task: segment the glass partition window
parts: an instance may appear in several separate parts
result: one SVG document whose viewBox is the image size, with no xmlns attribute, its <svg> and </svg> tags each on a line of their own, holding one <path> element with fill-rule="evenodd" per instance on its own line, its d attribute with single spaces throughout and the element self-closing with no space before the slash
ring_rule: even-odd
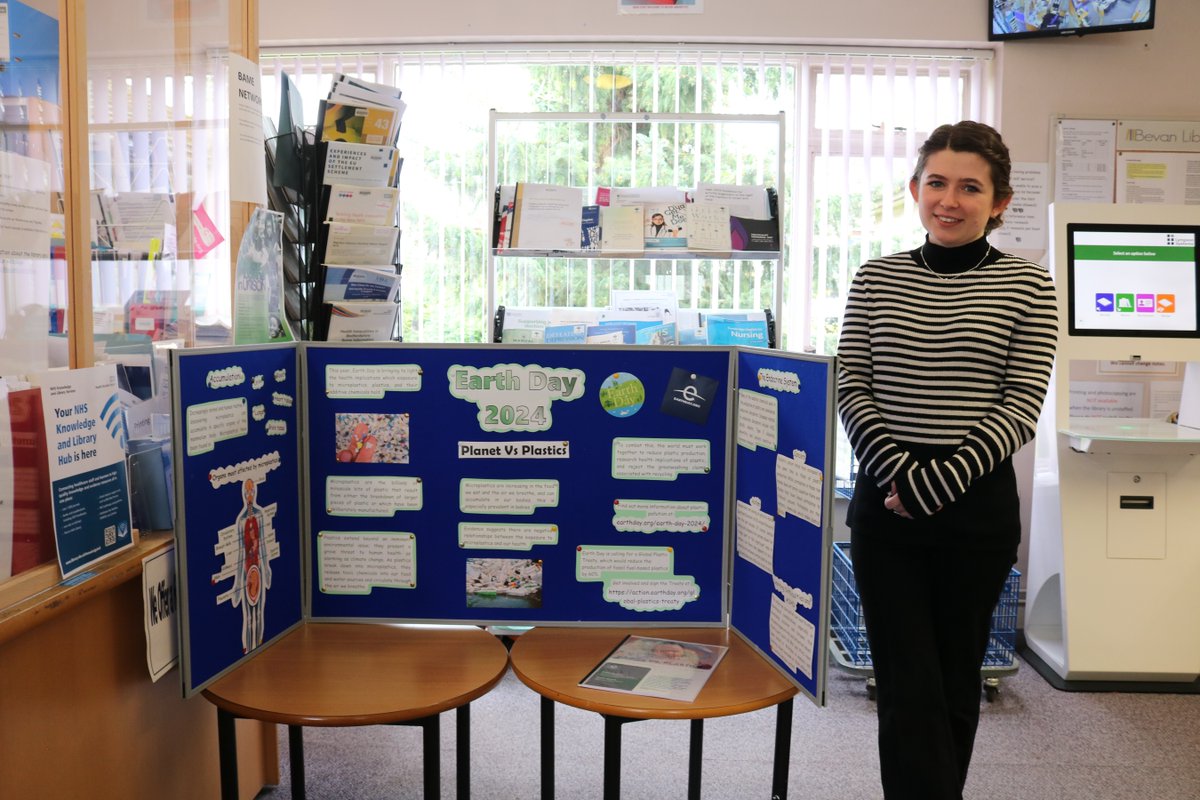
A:
<svg viewBox="0 0 1200 800">
<path fill-rule="evenodd" d="M 0 582 L 55 558 L 52 532 L 48 522 L 48 499 L 40 485 L 46 459 L 39 392 L 21 384 L 25 375 L 68 363 L 64 331 L 68 297 L 65 252 L 62 88 L 57 5 L 0 1 Z"/>
<path fill-rule="evenodd" d="M 56 4 L 32 4 L 10 0 L 0 3 L 0 109 L 0 376 L 20 375 L 66 362 L 66 342 L 56 336 L 63 330 L 67 288 L 64 255 L 62 129 L 59 41 L 59 25 Z"/>
<path fill-rule="evenodd" d="M 172 19 L 169 14 L 146 16 L 141 5 L 88 16 L 88 128 L 91 283 L 95 361 L 123 361 L 130 352 L 150 353 L 152 343 L 167 342 L 182 346 L 228 343 L 231 324 L 230 215 L 228 158 L 227 15 L 206 13 L 203 20 Z M 188 29 L 192 51 L 171 48 L 176 25 Z"/>
</svg>

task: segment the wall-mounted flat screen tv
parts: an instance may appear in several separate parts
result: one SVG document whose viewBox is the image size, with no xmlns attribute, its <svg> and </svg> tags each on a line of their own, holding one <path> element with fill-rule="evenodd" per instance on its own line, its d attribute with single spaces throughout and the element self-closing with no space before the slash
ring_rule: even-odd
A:
<svg viewBox="0 0 1200 800">
<path fill-rule="evenodd" d="M 1103 223 L 1067 223 L 1069 333 L 1073 336 L 1102 336 L 1191 338 L 1200 336 L 1200 225 L 1152 225 Z"/>
<path fill-rule="evenodd" d="M 987 0 L 990 12 L 990 25 L 989 40 L 993 41 L 1151 29 L 1155 26 L 1155 0 Z"/>
</svg>

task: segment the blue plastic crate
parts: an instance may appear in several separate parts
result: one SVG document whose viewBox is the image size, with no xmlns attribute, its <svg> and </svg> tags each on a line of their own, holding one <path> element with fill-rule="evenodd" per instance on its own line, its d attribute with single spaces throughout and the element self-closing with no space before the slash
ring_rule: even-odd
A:
<svg viewBox="0 0 1200 800">
<path fill-rule="evenodd" d="M 860 601 L 855 582 L 848 542 L 835 542 L 833 546 L 831 613 L 831 631 L 837 639 L 847 665 L 853 667 L 870 668 L 872 663 Z M 1006 582 L 992 617 L 990 641 L 983 662 L 983 668 L 1009 668 L 1016 664 L 1017 605 L 1019 598 L 1020 572 L 1013 568 Z"/>
</svg>

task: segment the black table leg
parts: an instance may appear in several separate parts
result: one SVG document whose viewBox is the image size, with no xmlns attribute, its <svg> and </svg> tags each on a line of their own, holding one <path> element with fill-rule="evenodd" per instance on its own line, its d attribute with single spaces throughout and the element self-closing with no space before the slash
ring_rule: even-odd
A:
<svg viewBox="0 0 1200 800">
<path fill-rule="evenodd" d="M 554 718 L 554 701 L 543 696 L 541 700 L 540 718 L 541 758 L 541 794 L 542 800 L 554 800 L 555 792 L 555 741 Z"/>
<path fill-rule="evenodd" d="M 458 707 L 456 714 L 456 794 L 457 800 L 469 800 L 470 796 L 470 718 L 469 703 Z"/>
<path fill-rule="evenodd" d="M 773 777 L 772 784 L 772 800 L 786 800 L 788 792 L 788 784 L 790 764 L 790 754 L 793 708 L 793 699 L 788 699 L 778 705 Z"/>
<path fill-rule="evenodd" d="M 440 796 L 440 716 L 436 714 L 426 717 L 391 724 L 412 727 L 418 727 L 422 728 L 424 797 L 428 800 L 437 800 Z M 458 725 L 462 726 L 462 720 L 460 716 Z"/>
<path fill-rule="evenodd" d="M 428 800 L 437 800 L 440 796 L 440 715 L 433 715 L 422 720 L 424 756 L 424 797 Z"/>
<path fill-rule="evenodd" d="M 230 713 L 218 707 L 217 711 L 218 719 L 219 753 L 221 793 L 222 800 L 238 800 L 238 777 L 235 717 Z"/>
<path fill-rule="evenodd" d="M 294 800 L 303 800 L 306 796 L 304 760 L 303 727 L 295 725 L 288 725 L 290 773 L 291 777 L 291 795 Z"/>
<path fill-rule="evenodd" d="M 701 795 L 702 775 L 703 729 L 703 719 L 692 719 L 690 729 L 689 761 L 688 782 L 688 800 L 700 800 Z"/>
<path fill-rule="evenodd" d="M 602 715 L 605 722 L 604 747 L 604 775 L 603 796 L 604 800 L 620 800 L 621 763 L 621 726 L 629 720 L 608 715 Z"/>
</svg>

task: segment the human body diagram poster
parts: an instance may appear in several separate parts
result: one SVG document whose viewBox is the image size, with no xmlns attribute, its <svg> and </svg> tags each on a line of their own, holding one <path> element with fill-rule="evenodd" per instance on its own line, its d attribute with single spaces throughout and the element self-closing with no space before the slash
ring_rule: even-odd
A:
<svg viewBox="0 0 1200 800">
<path fill-rule="evenodd" d="M 298 367 L 295 345 L 263 346 L 255 348 L 174 351 L 172 385 L 175 433 L 177 574 L 181 604 L 181 670 L 186 693 L 203 686 L 303 619 L 302 542 L 299 486 Z"/>
<path fill-rule="evenodd" d="M 588 347 L 382 344 L 363 346 L 308 343 L 298 346 L 299 391 L 270 383 L 279 373 L 245 361 L 287 349 L 231 348 L 195 369 L 196 350 L 181 353 L 177 417 L 182 423 L 184 509 L 199 508 L 186 524 L 190 607 L 215 608 L 226 618 L 220 633 L 234 656 L 249 652 L 301 619 L 522 624 L 725 625 L 739 587 L 728 593 L 734 507 L 738 349 L 730 348 Z M 828 438 L 823 396 L 820 416 L 802 424 L 821 428 L 799 461 L 787 442 L 771 452 L 785 455 L 792 514 L 803 514 L 818 533 L 777 552 L 816 561 L 814 576 L 783 573 L 797 591 L 778 593 L 789 604 L 805 591 L 823 608 L 824 451 L 815 444 Z M 297 544 L 305 553 L 303 615 L 277 597 L 294 583 Z M 755 646 L 784 669 L 798 648 L 786 643 L 777 657 L 765 632 Z M 298 475 L 306 530 L 294 533 L 295 495 L 283 492 L 292 475 Z M 756 554 L 754 578 L 743 581 L 748 592 L 777 592 Z M 235 381 L 241 368 L 245 410 L 233 403 L 237 391 L 215 397 L 210 384 Z M 269 601 L 264 618 L 238 616 L 255 591 Z M 218 510 L 209 478 L 214 469 L 229 488 Z M 827 377 L 830 359 L 793 362 Z M 763 598 L 758 626 L 766 631 L 774 606 Z M 767 440 L 768 420 L 759 416 L 752 435 Z M 295 474 L 283 467 L 291 447 L 299 450 Z M 295 397 L 295 406 L 275 407 L 277 396 Z M 193 443 L 197 436 L 212 443 L 212 454 Z M 200 371 L 221 373 L 221 378 L 197 380 Z M 195 459 L 193 481 L 185 472 Z"/>
</svg>

